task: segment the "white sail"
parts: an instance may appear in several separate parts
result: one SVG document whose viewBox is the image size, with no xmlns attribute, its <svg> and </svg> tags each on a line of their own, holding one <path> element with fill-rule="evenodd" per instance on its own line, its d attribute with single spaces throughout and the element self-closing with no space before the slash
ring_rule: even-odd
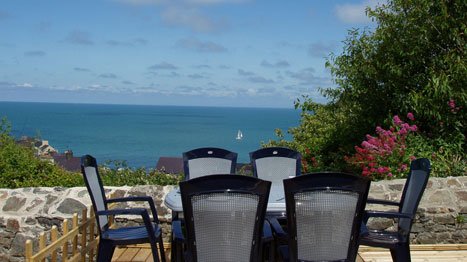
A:
<svg viewBox="0 0 467 262">
<path fill-rule="evenodd" d="M 243 139 L 243 134 L 241 130 L 238 130 L 236 139 L 239 140 Z"/>
</svg>

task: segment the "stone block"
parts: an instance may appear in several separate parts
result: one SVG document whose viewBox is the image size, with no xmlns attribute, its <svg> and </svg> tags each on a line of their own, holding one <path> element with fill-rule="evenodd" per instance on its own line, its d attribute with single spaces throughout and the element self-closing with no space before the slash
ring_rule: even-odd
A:
<svg viewBox="0 0 467 262">
<path fill-rule="evenodd" d="M 463 191 L 456 191 L 455 194 L 459 202 L 460 201 L 467 202 L 467 191 L 465 190 L 461 190 Z"/>
<path fill-rule="evenodd" d="M 80 213 L 86 206 L 79 201 L 71 198 L 66 198 L 57 208 L 58 211 L 64 214 L 67 214 Z"/>
<path fill-rule="evenodd" d="M 442 232 L 437 234 L 436 235 L 436 239 L 437 241 L 435 242 L 440 243 L 444 243 L 450 240 L 448 239 L 451 239 L 451 233 L 447 232 Z"/>
<path fill-rule="evenodd" d="M 459 179 L 453 178 L 448 178 L 446 181 L 446 185 L 451 188 L 461 188 L 462 186 L 462 184 L 457 180 Z"/>
<path fill-rule="evenodd" d="M 438 224 L 444 224 L 442 225 L 449 224 L 455 224 L 455 216 L 451 214 L 442 214 L 440 215 L 436 215 L 433 217 L 433 221 Z"/>
<path fill-rule="evenodd" d="M 10 252 L 8 253 L 12 256 L 24 256 L 25 248 L 25 243 L 27 239 L 31 239 L 32 238 L 27 238 L 24 234 L 20 233 L 17 233 L 14 238 L 11 244 Z"/>
<path fill-rule="evenodd" d="M 404 185 L 405 184 L 399 183 L 397 184 L 391 184 L 388 186 L 389 190 L 402 192 Z"/>
<path fill-rule="evenodd" d="M 11 232 L 18 232 L 20 228 L 20 224 L 18 220 L 13 218 L 9 218 L 7 221 L 6 230 L 10 231 Z"/>
<path fill-rule="evenodd" d="M 419 233 L 424 231 L 424 227 L 423 224 L 417 223 L 413 223 L 411 231 L 411 233 Z"/>
<path fill-rule="evenodd" d="M 390 219 L 382 218 L 371 218 L 368 222 L 368 227 L 371 229 L 380 230 L 384 230 L 389 228 L 393 226 L 394 225 L 394 221 Z"/>
<path fill-rule="evenodd" d="M 8 193 L 7 191 L 0 191 L 0 200 L 5 199 L 7 198 L 9 194 Z"/>
<path fill-rule="evenodd" d="M 417 239 L 417 243 L 422 244 L 435 244 L 436 242 L 436 235 L 432 233 L 428 232 L 423 232 L 419 234 L 418 233 Z"/>
<path fill-rule="evenodd" d="M 44 200 L 43 200 L 39 198 L 35 198 L 35 199 L 31 201 L 30 205 L 27 208 L 26 206 L 26 211 L 28 211 L 28 212 L 32 210 L 43 203 L 44 203 Z"/>
<path fill-rule="evenodd" d="M 17 211 L 23 207 L 26 202 L 26 198 L 23 197 L 13 196 L 9 198 L 6 201 L 5 205 L 4 205 L 2 210 L 6 212 L 12 212 Z"/>
<path fill-rule="evenodd" d="M 446 189 L 439 189 L 430 194 L 428 194 L 424 195 L 424 199 L 426 197 L 427 202 L 431 204 L 433 206 L 437 205 L 446 207 L 447 206 L 453 206 L 456 204 L 455 200 L 454 200 L 450 190 Z"/>
</svg>

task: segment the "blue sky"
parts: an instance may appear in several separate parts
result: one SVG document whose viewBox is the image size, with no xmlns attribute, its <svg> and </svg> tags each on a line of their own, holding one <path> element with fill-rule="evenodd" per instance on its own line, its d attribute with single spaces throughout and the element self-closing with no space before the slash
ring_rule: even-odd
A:
<svg viewBox="0 0 467 262">
<path fill-rule="evenodd" d="M 283 1 L 269 0 L 88 0 L 73 1 L 53 0 L 3 0 L 0 9 L 0 101 L 22 101 L 86 103 L 217 106 L 256 107 L 293 107 L 293 101 L 302 95 L 308 95 L 317 101 L 326 102 L 318 93 L 318 87 L 333 87 L 331 75 L 325 68 L 325 57 L 331 52 L 338 54 L 342 52 L 342 43 L 349 29 L 371 27 L 371 22 L 365 15 L 365 6 L 375 6 L 375 0 L 306 0 Z"/>
</svg>

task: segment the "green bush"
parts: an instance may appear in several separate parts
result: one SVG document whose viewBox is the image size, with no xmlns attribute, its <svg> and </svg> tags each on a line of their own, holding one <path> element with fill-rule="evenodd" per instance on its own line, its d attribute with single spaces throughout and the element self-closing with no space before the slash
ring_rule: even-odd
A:
<svg viewBox="0 0 467 262">
<path fill-rule="evenodd" d="M 0 188 L 36 187 L 43 186 L 51 187 L 56 186 L 63 186 L 67 187 L 78 186 L 83 186 L 84 184 L 81 174 L 67 172 L 48 161 L 39 160 L 34 154 L 33 149 L 18 145 L 13 138 L 9 134 L 10 130 L 10 126 L 6 119 L 2 119 L 0 126 Z"/>
<path fill-rule="evenodd" d="M 108 161 L 103 165 L 99 167 L 99 171 L 104 184 L 104 185 L 109 186 L 124 186 L 147 185 L 174 185 L 181 181 L 183 177 L 182 175 L 165 174 L 165 173 L 155 170 L 151 170 L 147 171 L 144 167 L 136 168 L 131 168 L 127 166 L 126 161 L 112 160 L 113 161 Z"/>
</svg>

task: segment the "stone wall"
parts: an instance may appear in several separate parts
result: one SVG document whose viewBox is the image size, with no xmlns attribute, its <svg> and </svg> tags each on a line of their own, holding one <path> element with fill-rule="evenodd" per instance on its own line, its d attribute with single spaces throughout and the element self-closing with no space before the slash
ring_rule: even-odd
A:
<svg viewBox="0 0 467 262">
<path fill-rule="evenodd" d="M 64 218 L 71 218 L 72 214 L 76 212 L 81 215 L 81 210 L 91 204 L 86 188 L 82 187 L 70 188 L 38 188 L 0 189 L 0 261 L 23 261 L 25 239 L 36 239 L 41 232 L 48 231 L 54 225 L 60 226 Z M 467 243 L 467 177 L 459 177 L 455 178 L 431 178 L 420 204 L 416 219 L 412 229 L 412 243 L 426 244 L 437 243 Z M 171 214 L 163 202 L 164 197 L 174 186 L 138 186 L 136 187 L 106 187 L 107 193 L 115 193 L 116 197 L 127 196 L 152 196 L 156 204 L 160 221 L 162 222 L 165 242 L 169 241 Z M 370 197 L 383 199 L 398 200 L 406 180 L 392 180 L 372 183 Z M 392 220 L 373 220 L 369 225 L 374 228 L 389 228 L 394 227 Z M 134 220 L 129 216 L 116 221 L 120 223 L 138 223 L 140 219 Z M 366 209 L 375 209 L 376 207 L 370 205 Z M 33 244 L 37 249 L 37 241 Z M 138 206 L 134 204 L 130 206 Z"/>
</svg>

